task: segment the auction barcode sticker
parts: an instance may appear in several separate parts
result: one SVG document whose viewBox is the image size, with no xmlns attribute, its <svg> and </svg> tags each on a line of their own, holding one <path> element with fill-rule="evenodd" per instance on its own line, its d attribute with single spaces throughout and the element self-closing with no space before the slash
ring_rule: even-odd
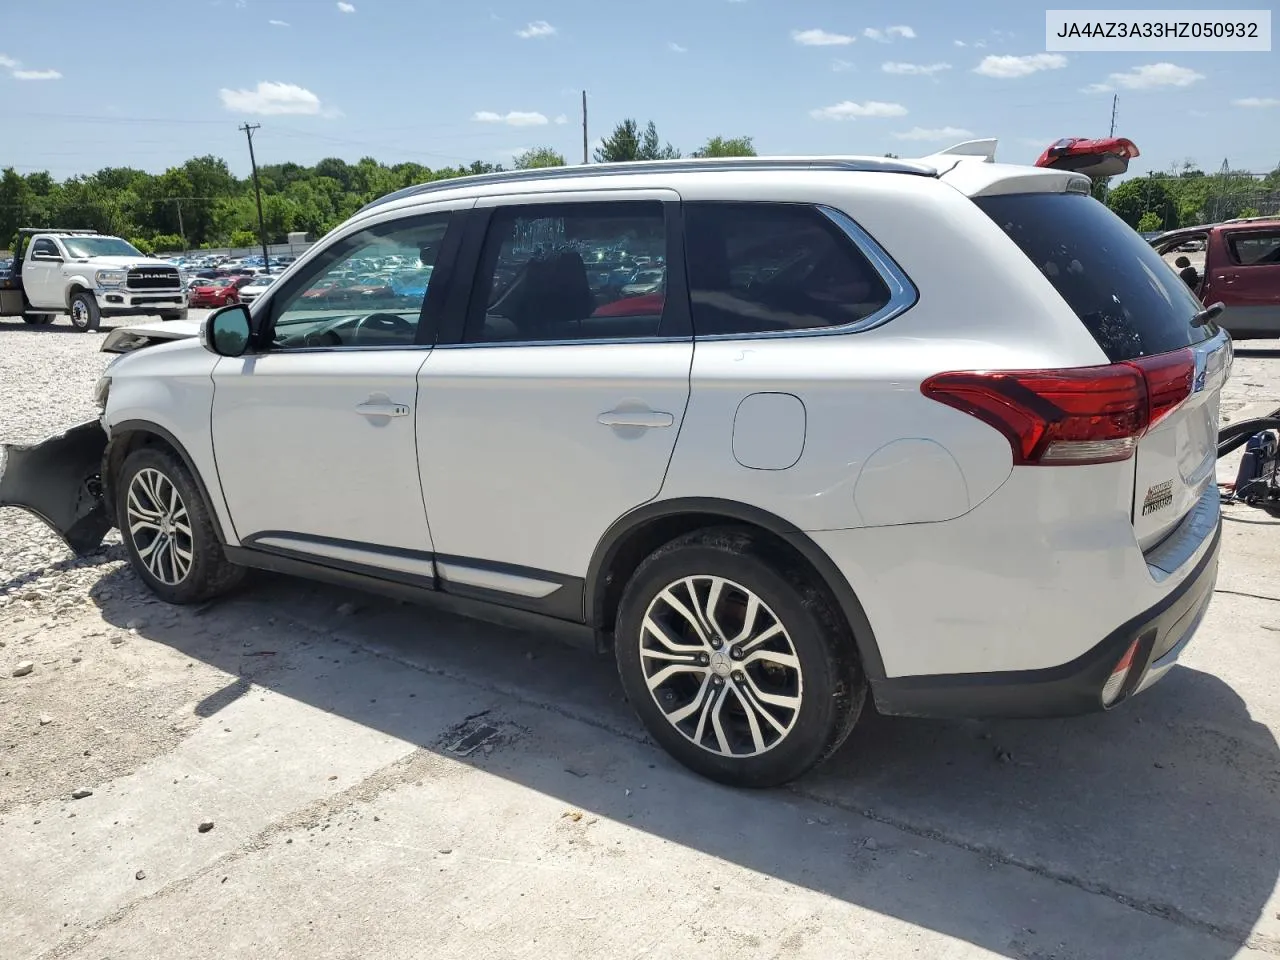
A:
<svg viewBox="0 0 1280 960">
<path fill-rule="evenodd" d="M 1046 10 L 1046 52 L 1171 52 L 1184 51 L 1207 52 L 1271 52 L 1271 12 L 1266 10 Z"/>
</svg>

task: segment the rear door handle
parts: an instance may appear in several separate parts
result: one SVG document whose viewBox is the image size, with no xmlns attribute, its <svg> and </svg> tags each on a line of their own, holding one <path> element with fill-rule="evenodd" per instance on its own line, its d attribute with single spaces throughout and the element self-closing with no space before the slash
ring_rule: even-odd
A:
<svg viewBox="0 0 1280 960">
<path fill-rule="evenodd" d="M 410 407 L 406 405 L 389 402 L 371 400 L 356 406 L 356 412 L 363 416 L 370 417 L 403 417 L 409 415 Z"/>
<path fill-rule="evenodd" d="M 599 415 L 598 422 L 604 425 L 612 427 L 625 427 L 656 428 L 670 427 L 674 422 L 674 416 L 669 413 L 647 410 L 613 410 Z"/>
</svg>

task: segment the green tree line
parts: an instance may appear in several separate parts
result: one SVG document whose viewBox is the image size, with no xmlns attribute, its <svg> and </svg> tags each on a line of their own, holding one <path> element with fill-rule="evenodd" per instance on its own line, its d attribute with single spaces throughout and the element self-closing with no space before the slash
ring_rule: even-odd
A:
<svg viewBox="0 0 1280 960">
<path fill-rule="evenodd" d="M 1112 189 L 1094 190 L 1114 212 L 1136 229 L 1144 232 L 1166 230 L 1235 218 L 1280 214 L 1280 165 L 1262 178 L 1229 169 L 1209 175 L 1189 162 L 1171 172 L 1156 172 L 1127 180 Z"/>
<path fill-rule="evenodd" d="M 112 167 L 58 181 L 45 171 L 22 175 L 10 166 L 0 171 L 0 247 L 12 246 L 19 226 L 92 229 L 124 237 L 146 252 L 230 246 L 253 246 L 258 240 L 258 220 L 252 179 L 235 177 L 224 159 L 212 155 L 193 158 L 158 175 L 130 167 Z M 433 168 L 410 162 L 388 165 L 368 156 L 355 163 L 328 157 L 310 167 L 292 162 L 259 166 L 264 222 L 269 243 L 284 242 L 289 232 L 305 232 L 312 238 L 319 237 L 374 199 L 407 186 L 468 175 L 500 171 L 503 166 L 479 161 L 465 166 Z M 662 143 L 652 122 L 643 129 L 630 118 L 617 126 L 594 156 L 597 163 L 681 156 L 669 143 Z M 696 156 L 755 155 L 751 137 L 713 137 L 692 153 Z M 538 147 L 513 158 L 515 169 L 566 165 L 565 156 L 550 147 Z"/>
</svg>

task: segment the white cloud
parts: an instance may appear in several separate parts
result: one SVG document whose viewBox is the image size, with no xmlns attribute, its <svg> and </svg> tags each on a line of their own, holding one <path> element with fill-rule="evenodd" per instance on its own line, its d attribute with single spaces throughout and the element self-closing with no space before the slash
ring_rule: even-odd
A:
<svg viewBox="0 0 1280 960">
<path fill-rule="evenodd" d="M 973 71 L 985 76 L 1003 79 L 1020 78 L 1040 71 L 1065 68 L 1068 59 L 1060 54 L 1041 53 L 1025 56 L 999 55 L 987 55 Z"/>
<path fill-rule="evenodd" d="M 861 103 L 850 101 L 844 101 L 830 106 L 811 110 L 810 114 L 814 119 L 825 120 L 843 120 L 864 117 L 893 117 L 906 115 L 908 111 L 902 104 L 874 101 L 868 101 Z"/>
<path fill-rule="evenodd" d="M 811 46 L 841 46 L 855 43 L 855 38 L 849 35 L 829 32 L 821 29 L 807 29 L 805 30 L 793 30 L 792 37 L 797 44 Z"/>
<path fill-rule="evenodd" d="M 354 13 L 356 9 L 354 5 L 348 2 L 343 2 L 343 0 L 339 0 L 337 3 L 337 8 L 340 12 L 348 14 Z"/>
<path fill-rule="evenodd" d="M 490 111 L 479 111 L 472 115 L 472 121 L 487 123 L 502 123 L 512 126 L 538 126 L 545 125 L 549 122 L 546 116 L 537 112 L 513 111 L 503 114 Z"/>
<path fill-rule="evenodd" d="M 322 112 L 321 100 L 312 92 L 294 84 L 264 81 L 258 83 L 256 88 L 235 90 L 224 88 L 218 92 L 224 106 L 228 111 L 261 115 L 316 115 Z"/>
<path fill-rule="evenodd" d="M 887 28 L 886 33 L 891 36 L 898 36 L 905 39 L 912 39 L 916 38 L 916 33 L 910 26 L 904 25 L 895 25 Z"/>
<path fill-rule="evenodd" d="M 282 20 L 273 19 L 268 21 L 269 25 L 281 27 L 288 27 L 291 25 L 287 22 Z"/>
<path fill-rule="evenodd" d="M 1090 84 L 1083 92 L 1094 93 L 1112 92 L 1117 89 L 1142 90 L 1164 87 L 1186 87 L 1206 77 L 1191 69 L 1166 62 L 1143 65 L 1124 72 L 1113 73 L 1108 76 L 1107 82 Z"/>
<path fill-rule="evenodd" d="M 962 141 L 967 138 L 973 138 L 974 134 L 970 131 L 962 128 L 947 126 L 939 128 L 929 128 L 915 127 L 908 131 L 892 133 L 893 138 L 904 140 L 927 141 Z"/>
<path fill-rule="evenodd" d="M 689 49 L 673 41 L 668 43 L 668 48 L 671 52 L 679 54 L 687 53 Z"/>
<path fill-rule="evenodd" d="M 921 64 L 898 62 L 884 62 L 881 69 L 886 73 L 902 75 L 918 75 L 931 76 L 937 73 L 951 69 L 951 65 L 947 63 Z"/>
<path fill-rule="evenodd" d="M 558 125 L 563 125 L 568 123 L 568 117 L 564 114 L 560 114 L 554 119 L 554 123 Z"/>
<path fill-rule="evenodd" d="M 29 81 L 52 80 L 61 79 L 62 75 L 58 70 L 52 69 L 37 70 L 33 69 L 23 69 L 21 61 L 0 53 L 0 68 L 11 70 L 11 74 L 15 79 Z"/>
<path fill-rule="evenodd" d="M 887 42 L 884 32 L 879 29 L 869 27 L 864 29 L 863 34 L 864 37 L 880 42 Z"/>
<path fill-rule="evenodd" d="M 1232 101 L 1233 105 L 1240 107 L 1253 108 L 1267 108 L 1280 106 L 1280 99 L 1275 98 L 1251 97 L 1238 99 Z"/>
<path fill-rule="evenodd" d="M 526 27 L 516 31 L 516 35 L 524 39 L 543 38 L 557 34 L 557 28 L 553 26 L 545 20 L 539 20 L 528 23 Z"/>
<path fill-rule="evenodd" d="M 957 39 L 952 41 L 954 46 L 962 48 L 966 46 L 966 43 L 962 40 Z"/>
<path fill-rule="evenodd" d="M 837 58 L 832 60 L 831 69 L 835 72 L 847 72 L 854 69 L 854 64 L 850 61 Z"/>
</svg>

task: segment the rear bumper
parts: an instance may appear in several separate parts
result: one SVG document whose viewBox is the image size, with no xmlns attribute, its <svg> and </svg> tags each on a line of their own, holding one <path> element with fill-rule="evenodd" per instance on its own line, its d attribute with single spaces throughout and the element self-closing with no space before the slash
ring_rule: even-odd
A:
<svg viewBox="0 0 1280 960">
<path fill-rule="evenodd" d="M 1216 582 L 1221 540 L 1221 523 L 1219 519 L 1209 546 L 1190 575 L 1162 601 L 1117 628 L 1084 654 L 1065 664 L 1045 669 L 889 678 L 875 684 L 875 703 L 882 714 L 943 718 L 1023 718 L 1073 715 L 1104 710 L 1101 692 L 1114 667 L 1134 641 L 1138 641 L 1137 654 L 1115 706 L 1153 684 L 1171 668 L 1196 631 L 1209 604 Z"/>
</svg>

